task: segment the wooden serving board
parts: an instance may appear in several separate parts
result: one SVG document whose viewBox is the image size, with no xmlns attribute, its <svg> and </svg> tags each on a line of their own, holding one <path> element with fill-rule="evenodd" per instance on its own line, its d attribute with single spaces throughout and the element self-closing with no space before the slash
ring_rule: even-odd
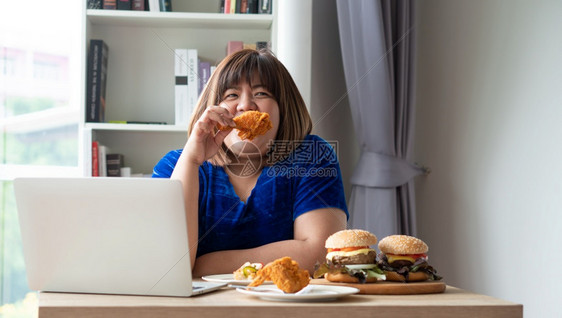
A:
<svg viewBox="0 0 562 318">
<path fill-rule="evenodd" d="M 446 284 L 442 281 L 414 282 L 407 283 L 399 282 L 382 282 L 361 284 L 347 283 L 337 283 L 328 281 L 325 279 L 312 279 L 310 284 L 336 285 L 354 287 L 360 290 L 359 294 L 393 295 L 401 295 L 424 294 L 443 293 L 446 288 Z"/>
</svg>

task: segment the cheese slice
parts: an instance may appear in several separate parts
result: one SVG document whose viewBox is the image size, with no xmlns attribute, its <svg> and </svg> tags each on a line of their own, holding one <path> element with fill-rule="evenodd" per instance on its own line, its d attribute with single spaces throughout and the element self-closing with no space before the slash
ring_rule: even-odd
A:
<svg viewBox="0 0 562 318">
<path fill-rule="evenodd" d="M 326 255 L 326 259 L 327 259 L 331 260 L 334 256 L 338 255 L 339 256 L 352 256 L 360 254 L 367 254 L 372 251 L 374 250 L 372 249 L 366 248 L 364 249 L 360 249 L 352 251 L 347 251 L 349 252 L 343 251 L 339 251 L 331 252 Z"/>
<path fill-rule="evenodd" d="M 387 258 L 389 264 L 393 263 L 394 261 L 403 260 L 409 261 L 413 263 L 415 263 L 415 258 L 403 255 L 386 254 Z"/>
</svg>

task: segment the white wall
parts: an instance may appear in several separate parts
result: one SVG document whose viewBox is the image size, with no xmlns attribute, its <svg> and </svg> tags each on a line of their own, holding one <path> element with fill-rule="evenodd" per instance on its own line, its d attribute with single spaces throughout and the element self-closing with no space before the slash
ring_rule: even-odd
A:
<svg viewBox="0 0 562 318">
<path fill-rule="evenodd" d="M 311 76 L 311 96 L 310 111 L 314 126 L 313 133 L 317 134 L 328 140 L 337 142 L 337 150 L 347 200 L 351 194 L 351 186 L 350 179 L 359 156 L 359 147 L 357 143 L 348 100 L 340 46 L 336 4 L 336 0 L 314 0 L 312 8 Z"/>
<path fill-rule="evenodd" d="M 523 304 L 526 317 L 555 317 L 562 313 L 562 274 L 559 270 L 562 259 L 562 1 L 509 1 L 423 0 L 418 2 L 417 20 L 418 50 L 416 161 L 431 167 L 433 173 L 416 181 L 419 235 L 429 243 L 431 261 L 449 284 Z"/>
</svg>

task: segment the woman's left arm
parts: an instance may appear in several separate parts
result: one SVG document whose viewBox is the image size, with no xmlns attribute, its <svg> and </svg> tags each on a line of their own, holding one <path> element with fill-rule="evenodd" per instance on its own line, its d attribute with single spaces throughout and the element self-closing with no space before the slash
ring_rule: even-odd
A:
<svg viewBox="0 0 562 318">
<path fill-rule="evenodd" d="M 193 275 L 197 277 L 213 274 L 231 273 L 246 262 L 260 262 L 265 264 L 281 257 L 288 256 L 298 262 L 300 267 L 308 270 L 312 275 L 316 262 L 323 262 L 326 254 L 325 241 L 331 234 L 346 228 L 347 218 L 345 212 L 337 208 L 322 208 L 304 213 L 297 217 L 294 224 L 294 239 L 276 242 L 250 249 L 220 251 L 202 255 L 196 259 Z"/>
<path fill-rule="evenodd" d="M 299 255 L 292 257 L 299 262 L 300 267 L 307 269 L 312 275 L 316 262 L 324 262 L 326 254 L 325 241 L 329 236 L 338 231 L 346 229 L 347 225 L 347 217 L 344 211 L 336 208 L 322 208 L 305 213 L 301 215 L 295 220 L 294 231 L 294 240 L 306 243 L 306 247 L 298 251 Z"/>
</svg>

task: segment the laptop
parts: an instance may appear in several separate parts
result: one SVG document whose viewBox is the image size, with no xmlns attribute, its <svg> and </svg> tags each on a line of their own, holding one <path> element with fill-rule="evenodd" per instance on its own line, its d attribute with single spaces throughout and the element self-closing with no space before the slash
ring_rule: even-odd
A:
<svg viewBox="0 0 562 318">
<path fill-rule="evenodd" d="M 14 187 L 22 238 L 24 257 L 29 287 L 36 291 L 190 297 L 218 289 L 226 284 L 206 282 L 193 282 L 192 278 L 182 186 L 179 180 L 140 178 L 15 178 Z"/>
</svg>

